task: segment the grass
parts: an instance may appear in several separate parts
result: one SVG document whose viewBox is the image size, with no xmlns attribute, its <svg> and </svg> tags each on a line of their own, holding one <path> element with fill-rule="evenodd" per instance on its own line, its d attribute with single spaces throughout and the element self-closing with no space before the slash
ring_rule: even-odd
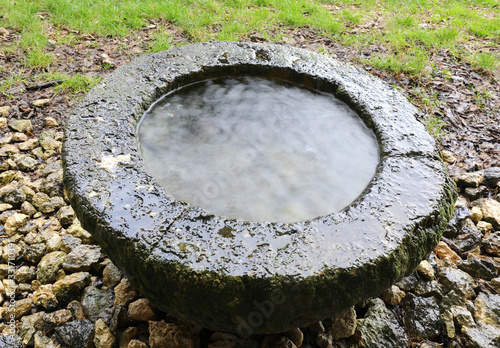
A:
<svg viewBox="0 0 500 348">
<path fill-rule="evenodd" d="M 474 53 L 469 60 L 470 60 L 473 66 L 482 71 L 488 72 L 495 71 L 500 65 L 500 56 L 498 53 L 480 52 L 478 53 Z"/>
<path fill-rule="evenodd" d="M 433 115 L 428 115 L 425 120 L 425 125 L 428 131 L 432 134 L 438 139 L 442 137 L 445 133 L 444 129 L 445 129 L 447 125 L 446 124 L 439 116 Z"/>
<path fill-rule="evenodd" d="M 25 63 L 26 67 L 43 68 L 51 65 L 51 58 L 44 48 L 48 46 L 46 25 L 100 35 L 126 36 L 144 27 L 152 19 L 163 19 L 172 22 L 195 41 L 214 40 L 239 40 L 247 38 L 252 32 L 271 33 L 270 38 L 284 34 L 275 32 L 287 28 L 310 28 L 343 44 L 366 46 L 373 44 L 384 44 L 391 48 L 386 53 L 373 57 L 373 65 L 378 68 L 417 76 L 425 73 L 431 51 L 438 49 L 452 50 L 463 60 L 468 61 L 480 70 L 492 73 L 498 71 L 497 55 L 488 53 L 472 55 L 461 48 L 462 44 L 468 41 L 471 35 L 478 39 L 500 42 L 500 7 L 497 0 L 408 0 L 403 2 L 394 0 L 366 0 L 360 6 L 358 1 L 348 0 L 228 0 L 224 1 L 210 0 L 172 0 L 167 2 L 158 0 L 101 0 L 97 1 L 83 0 L 41 0 L 34 2 L 30 0 L 0 0 L 3 15 L 0 21 L 1 26 L 18 30 L 22 38 L 19 46 L 27 52 L 36 47 L 36 52 L 30 53 Z M 151 52 L 171 47 L 169 38 L 159 33 L 150 48 Z M 348 29 L 368 24 L 376 18 L 382 24 L 372 30 L 351 34 Z"/>
<path fill-rule="evenodd" d="M 63 77 L 64 82 L 56 87 L 56 91 L 64 91 L 69 92 L 73 94 L 78 94 L 89 91 L 89 90 L 102 80 L 100 77 L 90 77 L 80 74 L 76 74 L 71 76 Z"/>
</svg>

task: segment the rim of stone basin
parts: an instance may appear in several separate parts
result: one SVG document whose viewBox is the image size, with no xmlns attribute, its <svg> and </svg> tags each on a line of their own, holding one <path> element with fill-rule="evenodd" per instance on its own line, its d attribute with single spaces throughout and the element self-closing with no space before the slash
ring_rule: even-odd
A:
<svg viewBox="0 0 500 348">
<path fill-rule="evenodd" d="M 418 264 L 437 244 L 452 212 L 456 194 L 434 140 L 416 118 L 417 110 L 396 90 L 363 71 L 320 54 L 292 47 L 272 44 L 225 42 L 209 42 L 190 45 L 140 57 L 131 63 L 118 69 L 93 89 L 75 109 L 66 124 L 63 150 L 64 184 L 71 203 L 84 228 L 93 234 L 109 257 L 128 276 L 131 283 L 161 309 L 181 318 L 212 329 L 236 332 L 243 336 L 253 333 L 274 333 L 305 325 L 343 311 L 360 301 L 375 295 L 415 269 Z M 247 75 L 283 79 L 305 87 L 331 93 L 349 105 L 376 134 L 381 158 L 375 176 L 361 196 L 342 211 L 296 223 L 266 223 L 226 219 L 174 199 L 146 172 L 137 143 L 136 126 L 146 109 L 165 93 L 190 83 L 211 78 Z"/>
</svg>

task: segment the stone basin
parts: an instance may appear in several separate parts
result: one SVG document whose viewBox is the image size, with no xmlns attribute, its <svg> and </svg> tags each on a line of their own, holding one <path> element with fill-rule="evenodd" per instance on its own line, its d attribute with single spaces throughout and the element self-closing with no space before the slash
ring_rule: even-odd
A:
<svg viewBox="0 0 500 348">
<path fill-rule="evenodd" d="M 323 55 L 292 47 L 269 44 L 225 42 L 209 42 L 195 44 L 141 57 L 117 70 L 92 90 L 75 109 L 66 124 L 63 154 L 65 188 L 71 203 L 84 228 L 94 235 L 107 255 L 128 277 L 131 283 L 161 309 L 173 315 L 211 329 L 236 332 L 243 336 L 255 333 L 278 333 L 294 327 L 307 326 L 313 322 L 342 312 L 356 303 L 373 296 L 414 270 L 422 259 L 434 248 L 450 218 L 456 198 L 455 188 L 440 157 L 435 141 L 416 118 L 417 111 L 400 93 L 366 72 Z M 138 123 L 145 111 L 164 94 L 191 83 L 213 78 L 251 76 L 283 80 L 312 89 L 333 94 L 352 108 L 377 137 L 380 159 L 375 176 L 362 194 L 343 210 L 306 221 L 287 223 L 246 221 L 216 216 L 172 197 L 145 169 L 136 135 Z"/>
</svg>

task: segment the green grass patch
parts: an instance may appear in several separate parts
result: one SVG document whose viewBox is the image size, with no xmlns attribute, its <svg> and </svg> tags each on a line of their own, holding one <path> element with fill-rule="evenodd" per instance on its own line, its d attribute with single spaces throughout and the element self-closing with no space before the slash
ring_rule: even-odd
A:
<svg viewBox="0 0 500 348">
<path fill-rule="evenodd" d="M 3 94 L 7 94 L 7 91 L 25 79 L 24 75 L 25 71 L 21 69 L 21 70 L 12 73 L 7 75 L 8 76 L 4 79 L 0 80 L 0 93 Z"/>
<path fill-rule="evenodd" d="M 56 86 L 55 91 L 67 91 L 74 94 L 78 94 L 82 93 L 87 92 L 98 83 L 103 79 L 100 77 L 90 77 L 83 75 L 79 74 L 75 74 L 75 75 L 67 77 L 62 84 Z"/>
<path fill-rule="evenodd" d="M 447 49 L 456 54 L 458 59 L 470 61 L 479 71 L 498 71 L 499 67 L 493 61 L 495 55 L 471 53 L 459 48 L 473 38 L 498 44 L 500 40 L 500 7 L 497 0 L 368 0 L 361 2 L 354 0 L 144 0 L 37 0 L 0 0 L 0 6 L 3 16 L 0 20 L 0 26 L 16 30 L 21 34 L 20 47 L 25 51 L 36 49 L 26 60 L 27 65 L 33 67 L 46 67 L 51 64 L 51 57 L 44 49 L 48 44 L 46 27 L 63 28 L 96 35 L 128 36 L 148 25 L 151 20 L 168 21 L 188 35 L 191 41 L 220 40 L 247 40 L 253 32 L 273 40 L 287 34 L 290 29 L 303 28 L 328 37 L 344 45 L 354 45 L 360 48 L 371 45 L 385 45 L 392 53 L 376 56 L 364 63 L 392 72 L 403 72 L 418 76 L 425 72 L 432 52 L 436 50 Z M 149 47 L 154 52 L 172 47 L 170 38 L 160 30 Z M 71 38 L 64 41 L 60 38 L 58 44 L 71 43 Z"/>
<path fill-rule="evenodd" d="M 155 38 L 149 48 L 149 52 L 153 53 L 161 51 L 166 50 L 172 47 L 172 39 L 167 32 L 161 31 L 160 31 L 155 34 Z"/>
<path fill-rule="evenodd" d="M 425 123 L 426 129 L 438 139 L 442 137 L 445 133 L 444 129 L 445 129 L 447 125 L 439 116 L 432 115 L 428 115 L 425 119 Z"/>
<path fill-rule="evenodd" d="M 500 55 L 497 53 L 484 52 L 480 52 L 472 55 L 470 59 L 472 65 L 478 69 L 485 72 L 492 73 L 496 71 L 500 66 Z"/>
<path fill-rule="evenodd" d="M 35 48 L 27 51 L 25 61 L 25 65 L 29 67 L 36 68 L 47 68 L 53 63 L 54 59 L 52 55 L 39 48 Z"/>
<path fill-rule="evenodd" d="M 416 76 L 422 75 L 430 70 L 430 58 L 426 51 L 421 50 L 417 47 L 409 47 L 405 50 L 376 56 L 370 60 L 365 60 L 364 62 L 377 68 L 377 69 L 389 71 L 396 74 L 403 73 Z"/>
</svg>

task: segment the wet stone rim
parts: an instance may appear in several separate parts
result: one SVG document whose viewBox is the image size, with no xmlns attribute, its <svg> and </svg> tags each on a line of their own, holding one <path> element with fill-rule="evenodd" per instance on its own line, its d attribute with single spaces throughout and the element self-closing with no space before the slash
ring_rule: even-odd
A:
<svg viewBox="0 0 500 348">
<path fill-rule="evenodd" d="M 267 44 L 224 42 L 208 42 L 195 44 L 141 57 L 117 70 L 92 90 L 73 112 L 66 125 L 63 149 L 64 185 L 71 203 L 83 226 L 93 234 L 112 261 L 125 272 L 133 285 L 163 310 L 181 318 L 212 329 L 237 332 L 241 335 L 282 332 L 293 327 L 303 326 L 345 310 L 359 301 L 375 295 L 416 268 L 421 259 L 435 247 L 452 213 L 456 193 L 433 139 L 416 119 L 417 110 L 397 91 L 363 71 L 319 54 L 291 47 Z M 297 223 L 264 223 L 225 219 L 173 199 L 146 171 L 140 154 L 136 133 L 137 124 L 146 109 L 162 95 L 183 85 L 210 78 L 244 75 L 282 79 L 311 88 L 331 93 L 348 104 L 376 134 L 382 156 L 375 177 L 361 196 L 343 211 Z"/>
</svg>

